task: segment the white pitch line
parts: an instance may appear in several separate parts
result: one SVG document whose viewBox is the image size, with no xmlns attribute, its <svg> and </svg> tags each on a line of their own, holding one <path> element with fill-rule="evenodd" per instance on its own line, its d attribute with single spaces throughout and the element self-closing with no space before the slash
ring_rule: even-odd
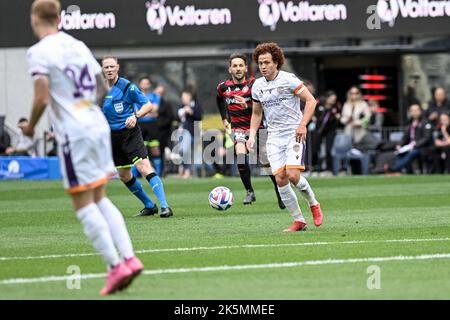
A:
<svg viewBox="0 0 450 320">
<path fill-rule="evenodd" d="M 347 241 L 325 242 L 288 243 L 274 244 L 247 244 L 241 245 L 221 246 L 199 247 L 162 248 L 135 250 L 137 254 L 155 253 L 172 252 L 184 252 L 206 250 L 220 250 L 250 248 L 265 248 L 288 247 L 310 246 L 333 245 L 369 244 L 374 243 L 393 243 L 416 242 L 450 241 L 450 238 L 424 238 L 422 239 L 396 239 L 374 240 L 359 240 Z M 36 256 L 26 256 L 0 257 L 0 261 L 23 260 L 51 259 L 76 257 L 97 256 L 97 253 L 71 253 L 69 254 L 55 254 Z"/>
<path fill-rule="evenodd" d="M 203 267 L 184 268 L 172 269 L 161 269 L 147 270 L 143 271 L 143 275 L 175 274 L 180 273 L 204 272 L 225 271 L 246 270 L 284 268 L 289 268 L 307 266 L 342 264 L 349 264 L 373 262 L 405 261 L 418 260 L 450 259 L 450 253 L 442 253 L 440 254 L 428 254 L 412 256 L 369 257 L 365 258 L 335 259 L 315 260 L 292 262 L 261 264 L 237 265 L 231 266 L 227 265 Z M 40 283 L 72 280 L 77 279 L 81 280 L 103 278 L 107 275 L 103 273 L 99 273 L 97 274 L 83 274 L 75 278 L 73 275 L 69 276 L 51 276 L 36 278 L 17 278 L 1 280 L 0 285 L 28 284 L 35 283 Z"/>
</svg>

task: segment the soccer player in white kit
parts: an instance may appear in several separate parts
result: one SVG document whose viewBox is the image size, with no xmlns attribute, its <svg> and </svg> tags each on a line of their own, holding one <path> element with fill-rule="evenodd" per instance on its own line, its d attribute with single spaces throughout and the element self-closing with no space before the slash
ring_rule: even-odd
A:
<svg viewBox="0 0 450 320">
<path fill-rule="evenodd" d="M 58 152 L 64 181 L 64 186 L 70 195 L 77 216 L 84 228 L 84 232 L 95 248 L 101 255 L 109 270 L 104 288 L 100 291 L 100 295 L 107 295 L 126 288 L 143 269 L 143 265 L 135 255 L 129 235 L 122 215 L 113 203 L 106 197 L 105 184 L 115 171 L 113 162 L 109 126 L 99 106 L 106 93 L 101 67 L 84 43 L 63 32 L 58 31 L 61 10 L 59 0 L 35 0 L 31 8 L 31 24 L 33 31 L 40 41 L 31 47 L 26 54 L 34 85 L 34 97 L 29 126 L 25 130 L 25 134 L 33 137 L 35 126 L 49 103 L 49 114 L 54 127 L 59 148 Z"/>
<path fill-rule="evenodd" d="M 256 47 L 253 53 L 253 59 L 258 65 L 260 71 L 263 76 L 255 81 L 252 89 L 253 109 L 251 123 L 250 136 L 247 142 L 248 150 L 253 150 L 257 131 L 261 122 L 263 110 L 268 124 L 267 155 L 276 180 L 281 198 L 294 219 L 294 223 L 285 231 L 290 232 L 307 230 L 307 224 L 299 206 L 296 194 L 290 185 L 293 184 L 307 200 L 312 212 L 314 223 L 317 227 L 322 224 L 323 216 L 320 206 L 308 182 L 300 173 L 305 170 L 304 161 L 306 145 L 307 126 L 315 110 L 316 100 L 296 75 L 280 70 L 285 61 L 282 49 L 275 43 L 262 43 Z M 303 115 L 300 109 L 300 98 L 306 102 Z"/>
</svg>

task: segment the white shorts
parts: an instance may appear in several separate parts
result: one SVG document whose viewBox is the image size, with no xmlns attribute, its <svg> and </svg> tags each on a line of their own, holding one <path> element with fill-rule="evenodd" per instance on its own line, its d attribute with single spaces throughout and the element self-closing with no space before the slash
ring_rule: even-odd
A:
<svg viewBox="0 0 450 320">
<path fill-rule="evenodd" d="M 306 143 L 300 143 L 296 142 L 295 133 L 282 136 L 278 135 L 275 137 L 269 135 L 266 145 L 267 155 L 271 168 L 272 172 L 274 175 L 286 169 L 299 169 L 304 172 L 305 168 L 305 163 L 304 165 L 305 157 Z"/>
<path fill-rule="evenodd" d="M 89 135 L 83 138 L 72 141 L 66 137 L 65 141 L 58 145 L 59 148 L 58 153 L 60 161 L 60 167 L 63 178 L 64 188 L 70 193 L 75 193 L 84 191 L 95 188 L 106 183 L 116 172 L 112 158 L 111 139 L 109 128 L 100 128 L 96 130 L 89 131 Z"/>
</svg>

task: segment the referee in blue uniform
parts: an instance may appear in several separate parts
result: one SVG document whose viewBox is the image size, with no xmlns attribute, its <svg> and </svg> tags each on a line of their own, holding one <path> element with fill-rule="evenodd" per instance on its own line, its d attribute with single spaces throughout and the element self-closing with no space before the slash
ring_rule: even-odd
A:
<svg viewBox="0 0 450 320">
<path fill-rule="evenodd" d="M 159 201 L 161 208 L 160 218 L 171 217 L 173 213 L 167 202 L 162 182 L 150 163 L 139 126 L 136 125 L 138 120 L 149 112 L 154 111 L 157 107 L 149 101 L 147 97 L 132 83 L 128 80 L 118 76 L 119 68 L 118 59 L 113 56 L 107 56 L 102 59 L 102 69 L 108 83 L 109 91 L 104 101 L 102 109 L 106 117 L 111 128 L 111 133 L 113 154 L 113 158 L 121 180 L 134 195 L 144 204 L 144 208 L 135 216 L 146 216 L 158 213 L 158 207 L 150 198 L 144 190 L 141 184 L 131 172 L 131 168 L 135 166 L 142 176 L 145 177 Z"/>
</svg>

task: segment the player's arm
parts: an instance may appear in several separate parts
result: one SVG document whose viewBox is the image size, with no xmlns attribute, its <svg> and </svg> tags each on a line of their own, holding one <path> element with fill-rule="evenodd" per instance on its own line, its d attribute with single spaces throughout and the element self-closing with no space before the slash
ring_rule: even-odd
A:
<svg viewBox="0 0 450 320">
<path fill-rule="evenodd" d="M 252 115 L 251 119 L 250 128 L 249 138 L 247 142 L 247 147 L 250 152 L 253 152 L 256 135 L 262 120 L 263 114 L 263 110 L 260 102 L 254 100 L 253 102 Z"/>
<path fill-rule="evenodd" d="M 230 125 L 228 120 L 228 116 L 224 99 L 222 95 L 220 93 L 219 88 L 217 94 L 216 98 L 216 102 L 219 112 L 221 116 L 222 122 L 225 130 L 228 131 Z"/>
<path fill-rule="evenodd" d="M 136 111 L 134 115 L 138 119 L 142 117 L 151 112 L 157 112 L 159 108 L 157 107 L 159 106 L 149 101 L 143 105 L 142 106 L 141 108 Z"/>
<path fill-rule="evenodd" d="M 136 126 L 137 120 L 145 115 L 150 112 L 155 112 L 158 110 L 158 106 L 149 101 L 147 97 L 133 84 L 128 91 L 128 95 L 132 103 L 136 103 L 136 104 L 141 106 L 139 109 L 135 110 L 133 115 L 127 118 L 125 124 L 126 128 L 130 129 Z"/>
<path fill-rule="evenodd" d="M 49 95 L 49 82 L 48 77 L 43 75 L 34 80 L 34 95 L 31 114 L 29 124 L 25 127 L 23 131 L 25 135 L 32 137 L 34 134 L 34 130 L 36 125 L 44 112 L 46 107 L 49 103 L 50 98 Z"/>
<path fill-rule="evenodd" d="M 311 119 L 314 114 L 317 102 L 313 95 L 309 91 L 306 87 L 297 95 L 304 101 L 305 101 L 305 105 L 303 117 L 296 132 L 297 140 L 299 142 L 305 142 L 307 133 L 307 126 Z"/>
</svg>

